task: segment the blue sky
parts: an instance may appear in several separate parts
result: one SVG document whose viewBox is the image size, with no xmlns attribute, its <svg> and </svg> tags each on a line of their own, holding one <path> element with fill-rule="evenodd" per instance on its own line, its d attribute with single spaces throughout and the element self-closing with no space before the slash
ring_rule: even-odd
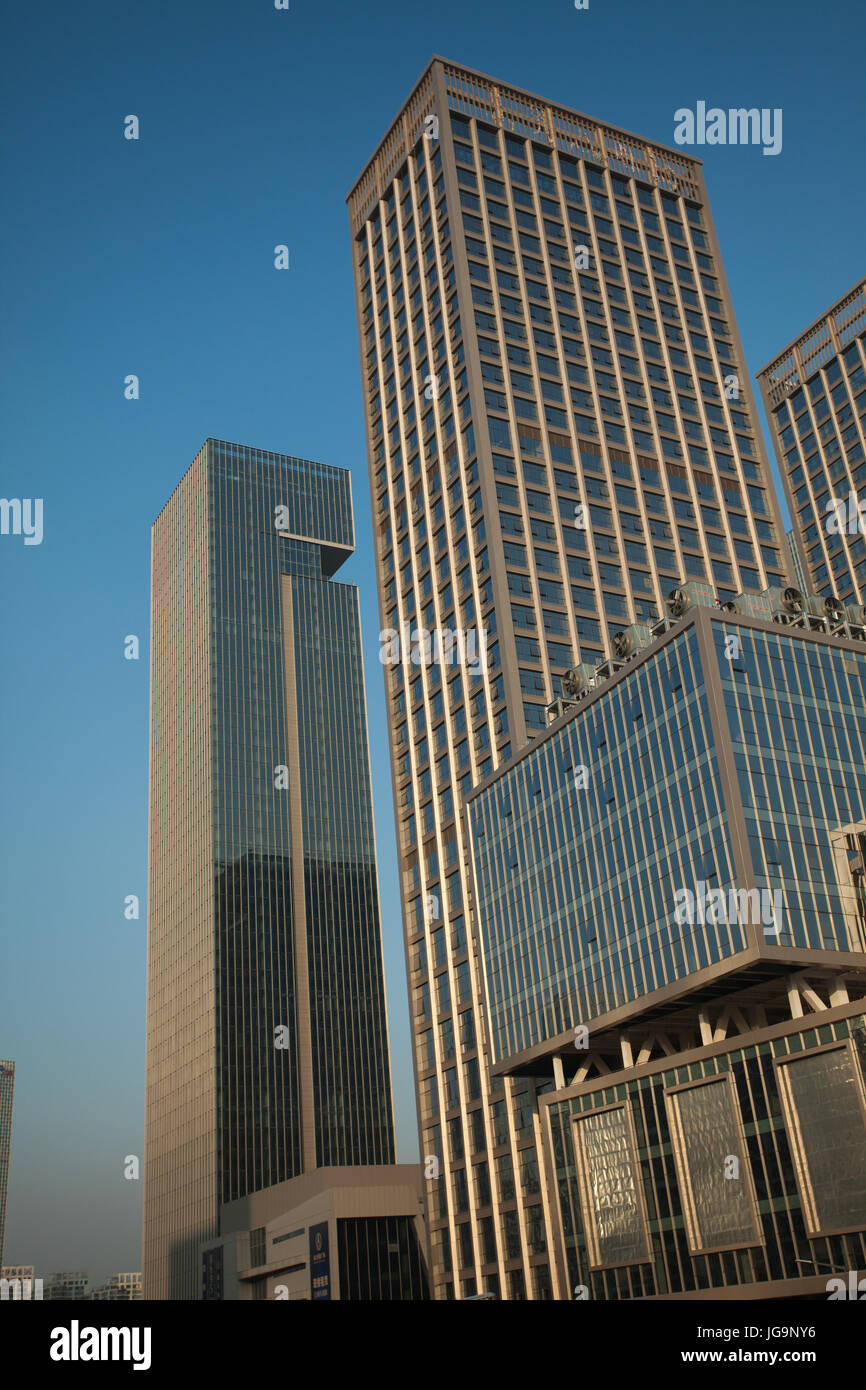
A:
<svg viewBox="0 0 866 1390">
<path fill-rule="evenodd" d="M 294 1 L 285 13 L 266 0 L 70 4 L 52 1 L 6 10 L 0 90 L 4 127 L 2 496 L 44 498 L 44 543 L 0 535 L 3 641 L 0 843 L 0 1055 L 18 1061 L 6 1261 L 89 1269 L 94 1277 L 140 1267 L 140 1184 L 123 1180 L 123 1159 L 143 1147 L 145 923 L 124 920 L 125 895 L 146 896 L 148 529 L 207 435 L 329 462 L 352 470 L 358 550 L 340 576 L 361 588 L 400 1159 L 417 1154 L 363 430 L 345 195 L 433 52 L 670 145 L 676 109 L 697 104 L 783 108 L 783 152 L 766 158 L 757 147 L 704 147 L 705 175 L 751 374 L 863 275 L 864 188 L 862 174 L 864 12 L 860 0 L 696 6 L 692 1 L 593 0 L 579 13 L 570 0 L 437 0 L 436 5 Z M 142 638 L 143 660 L 123 661 L 123 637 Z M 290 246 L 291 270 L 273 270 L 275 244 Z M 139 115 L 140 141 L 123 139 L 123 118 Z M 126 374 L 140 376 L 141 399 L 124 400 Z"/>
</svg>

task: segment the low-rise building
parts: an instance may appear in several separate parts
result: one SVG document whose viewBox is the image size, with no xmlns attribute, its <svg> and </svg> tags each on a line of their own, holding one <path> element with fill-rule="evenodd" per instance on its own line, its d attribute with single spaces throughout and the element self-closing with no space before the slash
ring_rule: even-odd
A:
<svg viewBox="0 0 866 1390">
<path fill-rule="evenodd" d="M 429 1298 L 420 1167 L 412 1165 L 341 1166 L 318 1170 L 225 1205 L 221 1213 L 222 1235 L 201 1247 L 202 1298 L 206 1300 L 348 1300 L 357 1301 L 424 1300 Z"/>
<path fill-rule="evenodd" d="M 48 1301 L 80 1301 L 89 1299 L 90 1295 L 89 1276 L 87 1272 L 79 1270 L 57 1271 L 48 1275 L 44 1282 L 44 1299 Z"/>
<path fill-rule="evenodd" d="M 114 1274 L 102 1284 L 94 1289 L 91 1296 L 94 1301 L 136 1301 L 142 1299 L 142 1276 L 140 1272 Z"/>
</svg>

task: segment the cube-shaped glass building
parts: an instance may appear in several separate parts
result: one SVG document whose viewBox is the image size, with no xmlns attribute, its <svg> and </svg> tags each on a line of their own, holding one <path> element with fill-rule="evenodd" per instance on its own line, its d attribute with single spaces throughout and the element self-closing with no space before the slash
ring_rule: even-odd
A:
<svg viewBox="0 0 866 1390">
<path fill-rule="evenodd" d="M 860 1268 L 866 1259 L 866 921 L 863 895 L 866 837 L 866 643 L 845 623 L 795 626 L 696 606 L 620 664 L 612 661 L 545 733 L 467 797 L 466 815 L 473 854 L 476 912 L 494 1072 L 554 1083 L 540 1100 L 543 1153 L 554 1211 L 556 1296 L 608 1298 L 683 1296 L 742 1284 L 742 1297 L 817 1292 L 835 1267 Z"/>
</svg>

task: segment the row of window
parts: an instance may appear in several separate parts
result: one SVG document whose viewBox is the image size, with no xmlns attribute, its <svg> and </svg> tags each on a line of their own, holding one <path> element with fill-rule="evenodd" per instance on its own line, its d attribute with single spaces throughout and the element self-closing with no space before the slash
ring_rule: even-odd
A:
<svg viewBox="0 0 866 1390">
<path fill-rule="evenodd" d="M 866 1098 L 862 1072 L 850 1042 L 776 1060 L 776 1077 L 787 1139 L 792 1151 L 806 1234 L 812 1238 L 866 1225 Z M 691 1255 L 764 1243 L 764 1238 L 748 1145 L 732 1074 L 728 1072 L 665 1089 L 664 1097 L 684 1224 Z M 591 1269 L 615 1268 L 652 1260 L 652 1239 L 632 1114 L 628 1103 L 616 1103 L 574 1116 L 573 1131 L 580 1203 Z"/>
<path fill-rule="evenodd" d="M 851 490 L 859 500 L 866 497 L 866 457 L 862 437 L 866 429 L 866 368 L 860 343 L 857 339 L 772 411 L 777 444 L 786 466 L 801 534 L 806 548 L 812 582 L 819 593 L 833 592 L 843 599 L 866 596 L 866 541 L 858 525 L 849 526 L 847 514 L 841 525 L 833 509 L 840 498 L 848 505 Z"/>
</svg>

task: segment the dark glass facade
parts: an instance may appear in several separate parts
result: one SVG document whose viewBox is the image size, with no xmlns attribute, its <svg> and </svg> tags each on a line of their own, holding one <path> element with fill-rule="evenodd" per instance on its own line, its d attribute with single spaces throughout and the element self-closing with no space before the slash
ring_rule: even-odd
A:
<svg viewBox="0 0 866 1390">
<path fill-rule="evenodd" d="M 195 1298 L 201 1290 L 197 1246 L 218 1232 L 218 1206 L 322 1166 L 393 1163 L 394 1147 L 376 867 L 357 590 L 330 579 L 354 545 L 349 473 L 313 462 L 209 440 L 154 526 L 147 1141 L 145 1185 L 145 1296 Z"/>
<path fill-rule="evenodd" d="M 214 739 L 213 754 L 221 1086 L 221 1202 L 282 1181 L 312 1166 L 393 1162 L 393 1142 L 374 840 L 357 590 L 327 577 L 354 544 L 348 473 L 216 442 L 211 476 Z M 302 1069 L 311 1068 L 315 1150 L 304 1158 L 302 1135 Z M 297 916 L 302 919 L 309 995 L 309 1035 L 300 1028 Z M 279 533 L 274 522 L 280 506 L 288 508 L 283 531 L 310 535 L 310 540 Z M 274 1048 L 274 1029 L 286 1027 L 285 1047 Z M 304 876 L 295 886 L 292 866 Z"/>
<path fill-rule="evenodd" d="M 376 1217 L 337 1220 L 337 1233 L 341 1301 L 425 1300 L 430 1297 L 424 1258 L 419 1245 L 414 1222 L 402 1217 Z"/>
</svg>

